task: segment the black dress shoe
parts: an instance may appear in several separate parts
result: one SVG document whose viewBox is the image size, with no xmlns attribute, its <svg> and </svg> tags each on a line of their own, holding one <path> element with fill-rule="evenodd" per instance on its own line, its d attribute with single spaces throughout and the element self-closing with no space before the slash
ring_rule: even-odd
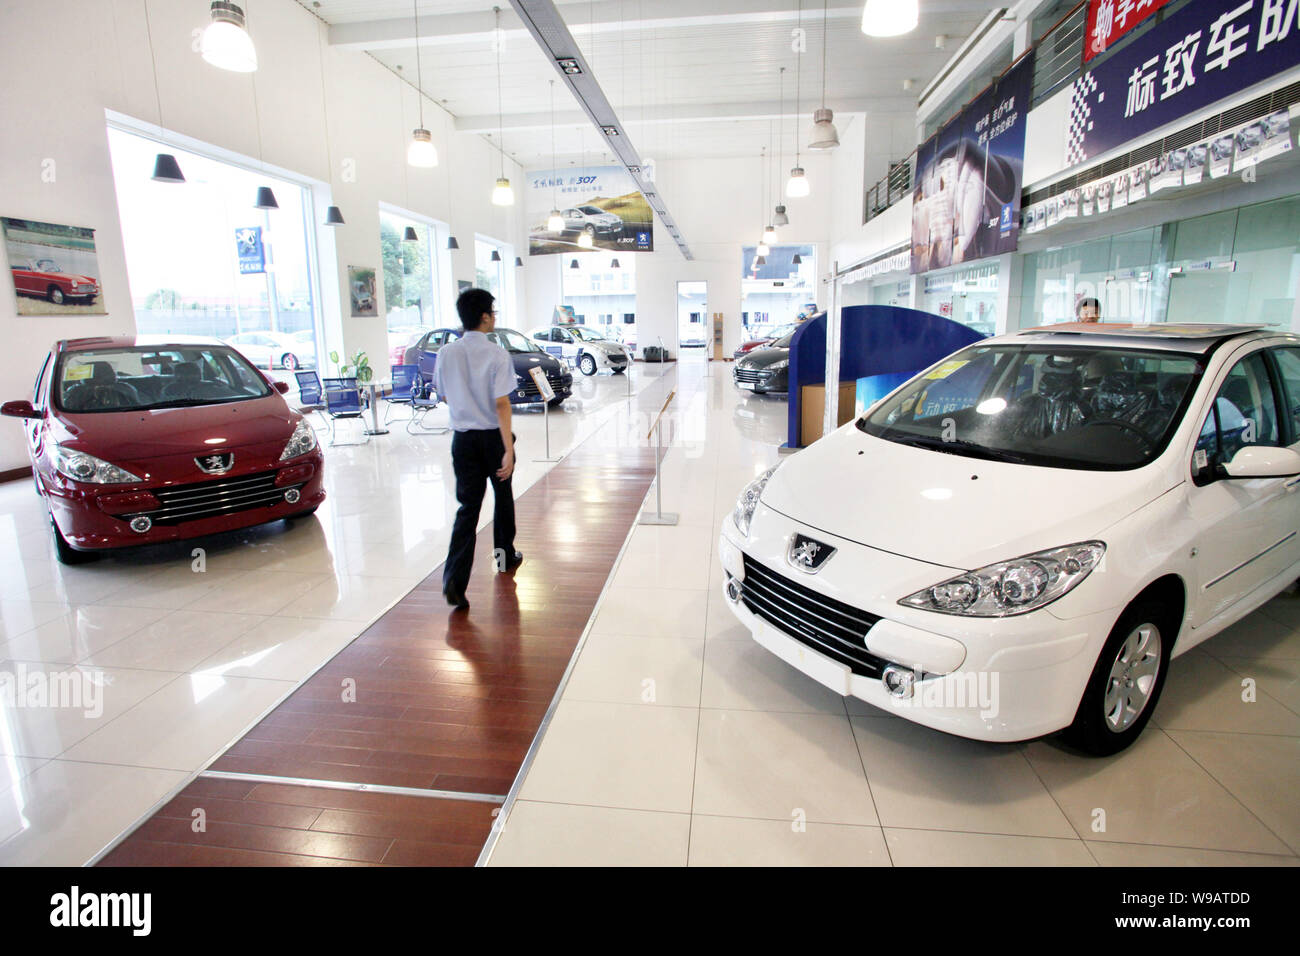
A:
<svg viewBox="0 0 1300 956">
<path fill-rule="evenodd" d="M 523 563 L 524 557 L 520 551 L 514 551 L 511 556 L 506 562 L 501 571 L 508 572 L 512 571 L 518 567 Z"/>
<path fill-rule="evenodd" d="M 444 595 L 450 605 L 462 610 L 466 610 L 470 607 L 470 603 L 465 596 L 464 592 L 453 586 L 449 585 L 443 589 Z"/>
</svg>

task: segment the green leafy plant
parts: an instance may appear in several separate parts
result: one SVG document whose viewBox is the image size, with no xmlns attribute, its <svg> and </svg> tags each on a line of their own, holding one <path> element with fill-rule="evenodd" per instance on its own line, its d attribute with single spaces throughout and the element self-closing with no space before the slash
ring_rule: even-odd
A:
<svg viewBox="0 0 1300 956">
<path fill-rule="evenodd" d="M 340 378 L 355 377 L 359 384 L 368 383 L 373 377 L 373 372 L 366 351 L 358 350 L 346 364 L 340 364 L 340 357 L 337 351 L 331 351 L 329 354 L 330 360 L 338 367 Z"/>
</svg>

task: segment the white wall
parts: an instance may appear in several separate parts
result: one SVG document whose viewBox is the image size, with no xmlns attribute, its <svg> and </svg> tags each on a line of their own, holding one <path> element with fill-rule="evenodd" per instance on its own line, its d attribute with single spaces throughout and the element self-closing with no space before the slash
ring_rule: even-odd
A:
<svg viewBox="0 0 1300 956">
<path fill-rule="evenodd" d="M 452 261 L 455 279 L 474 280 L 474 232 L 527 248 L 519 206 L 501 210 L 488 200 L 500 164 L 496 150 L 479 136 L 453 133 L 450 117 L 428 101 L 423 111 L 444 165 L 431 170 L 415 170 L 405 164 L 405 144 L 418 119 L 414 91 L 364 53 L 324 50 L 325 94 L 318 57 L 320 22 L 292 0 L 261 0 L 250 9 L 249 30 L 257 47 L 260 68 L 253 78 L 212 68 L 195 52 L 194 31 L 208 23 L 208 0 L 149 0 L 149 13 L 164 126 L 173 131 L 256 160 L 259 128 L 254 119 L 254 80 L 264 162 L 327 184 L 348 225 L 317 231 L 328 336 L 341 320 L 342 341 L 328 341 L 328 347 L 386 355 L 385 304 L 372 319 L 337 318 L 346 296 L 346 265 L 380 266 L 378 206 L 381 200 L 450 223 L 462 246 Z M 142 0 L 5 0 L 0 6 L 0 60 L 6 68 L 5 92 L 0 104 L 0 215 L 95 228 L 106 316 L 53 318 L 17 317 L 9 278 L 0 279 L 0 320 L 9 332 L 0 362 L 0 397 L 26 397 L 45 351 L 59 338 L 134 331 L 134 321 L 106 133 L 105 109 L 154 123 L 158 117 Z M 0 472 L 27 465 L 19 427 L 0 421 Z M 327 103 L 332 169 L 327 167 L 324 120 Z M 517 309 L 526 313 L 526 281 L 519 281 Z M 508 161 L 507 176 L 522 187 L 522 171 Z M 54 181 L 42 179 L 53 160 Z"/>
<path fill-rule="evenodd" d="M 687 262 L 660 223 L 656 222 L 655 253 L 636 253 L 637 348 L 662 341 L 677 355 L 677 281 L 700 280 L 708 283 L 708 312 L 724 314 L 724 348 L 728 357 L 741 341 L 741 248 L 758 242 L 763 226 L 770 223 L 776 199 L 770 196 L 762 202 L 762 172 L 757 158 L 657 161 L 656 184 L 695 258 Z M 783 199 L 791 224 L 778 230 L 779 242 L 816 245 L 819 272 L 826 271 L 832 211 L 839 199 L 832 182 L 832 156 L 805 154 L 800 158 L 811 186 L 811 195 L 802 199 Z M 549 324 L 554 305 L 560 302 L 560 268 L 565 256 L 534 256 L 526 271 L 530 324 Z M 793 159 L 788 155 L 778 183 L 781 191 Z M 824 292 L 819 287 L 817 299 L 824 304 Z"/>
</svg>

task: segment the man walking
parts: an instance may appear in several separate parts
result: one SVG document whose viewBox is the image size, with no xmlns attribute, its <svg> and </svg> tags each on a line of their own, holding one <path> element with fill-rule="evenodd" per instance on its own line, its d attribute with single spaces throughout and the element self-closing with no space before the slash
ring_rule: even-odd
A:
<svg viewBox="0 0 1300 956">
<path fill-rule="evenodd" d="M 454 523 L 443 579 L 443 592 L 449 603 L 459 609 L 469 609 L 465 593 L 470 578 L 476 539 L 476 528 L 487 481 L 491 480 L 495 496 L 494 537 L 498 570 L 511 571 L 523 561 L 523 555 L 514 549 L 515 519 L 511 480 L 515 462 L 509 395 L 516 387 L 516 375 L 508 352 L 485 335 L 495 328 L 494 296 L 477 288 L 464 291 L 457 300 L 457 310 L 465 331 L 463 337 L 439 348 L 434 371 L 434 390 L 449 407 L 451 428 L 454 432 L 451 449 L 459 507 Z"/>
</svg>

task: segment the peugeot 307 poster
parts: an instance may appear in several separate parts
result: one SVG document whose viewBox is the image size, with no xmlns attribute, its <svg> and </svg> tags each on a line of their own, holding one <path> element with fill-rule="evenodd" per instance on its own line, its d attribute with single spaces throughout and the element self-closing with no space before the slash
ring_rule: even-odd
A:
<svg viewBox="0 0 1300 956">
<path fill-rule="evenodd" d="M 528 175 L 525 205 L 530 235 L 529 255 L 563 254 L 592 248 L 625 252 L 653 252 L 653 212 L 630 173 L 623 166 L 597 166 L 533 172 Z M 561 222 L 549 222 L 553 210 L 558 212 Z M 585 236 L 591 239 L 587 246 Z"/>
<path fill-rule="evenodd" d="M 1033 74 L 1032 50 L 918 149 L 914 189 L 911 273 L 919 273 L 1014 251 L 1018 241 L 1026 122 Z"/>
</svg>

